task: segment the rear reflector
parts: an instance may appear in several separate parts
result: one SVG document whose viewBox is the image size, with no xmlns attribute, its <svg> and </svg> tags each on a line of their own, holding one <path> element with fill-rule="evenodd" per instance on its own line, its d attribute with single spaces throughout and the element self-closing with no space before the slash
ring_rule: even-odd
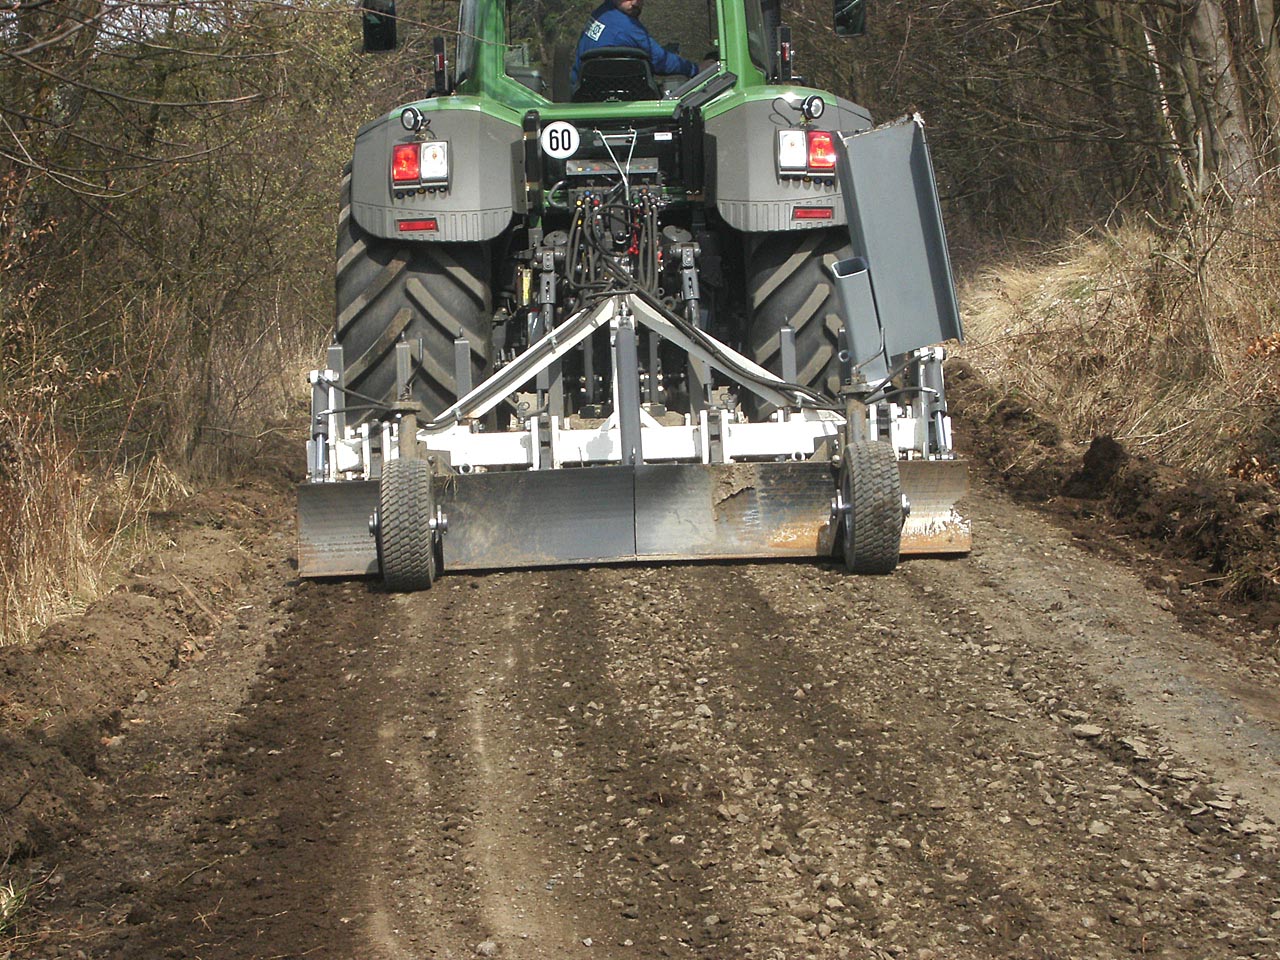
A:
<svg viewBox="0 0 1280 960">
<path fill-rule="evenodd" d="M 808 131 L 808 165 L 810 173 L 833 173 L 836 165 L 836 155 L 834 144 L 833 133 L 826 131 Z"/>
<path fill-rule="evenodd" d="M 828 220 L 833 219 L 833 207 L 797 207 L 793 209 L 792 220 Z"/>
<path fill-rule="evenodd" d="M 397 221 L 397 228 L 399 232 L 438 231 L 438 225 L 436 217 L 427 219 L 407 220 L 401 220 Z"/>
<path fill-rule="evenodd" d="M 393 146 L 392 169 L 392 179 L 395 184 L 417 183 L 420 179 L 420 157 L 421 147 L 419 143 L 402 143 Z"/>
</svg>

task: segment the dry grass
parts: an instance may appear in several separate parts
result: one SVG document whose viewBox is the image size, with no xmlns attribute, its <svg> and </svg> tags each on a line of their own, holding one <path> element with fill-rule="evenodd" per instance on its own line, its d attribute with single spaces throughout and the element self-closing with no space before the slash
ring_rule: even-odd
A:
<svg viewBox="0 0 1280 960">
<path fill-rule="evenodd" d="M 195 489 L 249 471 L 268 445 L 294 442 L 271 425 L 305 420 L 305 371 L 322 353 L 323 331 L 283 309 L 248 331 L 227 330 L 197 349 L 192 347 L 188 305 L 159 294 L 134 300 L 118 314 L 114 355 L 101 357 L 97 367 L 70 376 L 56 351 L 28 343 L 22 370 L 0 363 L 0 430 L 0 645 L 28 642 L 53 620 L 78 611 L 110 589 L 121 573 L 157 547 L 160 536 L 149 517 Z M 55 345 L 66 341 L 65 332 L 57 327 L 41 340 Z"/>
<path fill-rule="evenodd" d="M 80 445 L 45 418 L 10 409 L 0 411 L 0 531 L 0 644 L 25 642 L 54 618 L 76 610 L 103 593 L 113 577 L 156 545 L 147 516 L 186 491 L 182 483 L 162 461 L 154 460 L 131 472 L 96 473 L 88 467 Z"/>
<path fill-rule="evenodd" d="M 1010 264 L 991 268 L 962 289 L 968 340 L 963 352 L 983 373 L 1058 423 L 1073 440 L 1085 442 L 1098 435 L 1113 435 L 1131 449 L 1177 467 L 1219 476 L 1280 480 L 1280 207 L 1263 203 L 1229 217 L 1220 213 L 1167 230 L 1133 228 L 1081 238 L 1036 265 Z"/>
</svg>

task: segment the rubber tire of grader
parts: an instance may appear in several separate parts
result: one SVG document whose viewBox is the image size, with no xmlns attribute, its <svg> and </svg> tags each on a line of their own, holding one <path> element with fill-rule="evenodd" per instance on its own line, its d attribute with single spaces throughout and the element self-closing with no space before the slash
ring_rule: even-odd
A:
<svg viewBox="0 0 1280 960">
<path fill-rule="evenodd" d="M 434 243 L 385 240 L 368 235 L 353 219 L 351 211 L 351 164 L 343 170 L 336 250 L 336 305 L 335 341 L 344 348 L 344 383 L 349 389 L 386 405 L 396 400 L 395 343 L 400 340 L 422 340 L 422 367 L 413 379 L 412 394 L 433 417 L 458 399 L 454 341 L 460 336 L 469 341 L 472 385 L 477 385 L 488 375 L 492 360 L 491 264 L 488 243 Z M 380 410 L 353 411 L 347 420 L 353 425 L 378 417 Z M 367 402 L 351 395 L 346 402 L 353 408 Z"/>
<path fill-rule="evenodd" d="M 838 260 L 853 256 L 847 233 L 842 229 L 815 229 L 767 234 L 749 238 L 747 262 L 749 322 L 747 341 L 749 358 L 777 375 L 782 376 L 780 329 L 788 323 L 795 332 L 798 383 L 834 395 L 839 376 L 838 339 L 842 324 L 835 285 L 827 267 Z M 777 408 L 747 392 L 742 401 L 752 420 L 765 420 Z"/>
<path fill-rule="evenodd" d="M 428 589 L 437 575 L 437 553 L 431 521 L 435 513 L 434 482 L 429 462 L 417 459 L 393 459 L 383 463 L 379 489 L 378 555 L 384 585 L 389 591 L 406 592 Z"/>
<path fill-rule="evenodd" d="M 841 493 L 848 507 L 844 515 L 838 542 L 847 568 L 851 573 L 883 575 L 893 572 L 899 561 L 903 520 L 901 481 L 895 451 L 889 443 L 857 441 L 846 445 L 842 453 L 840 472 Z"/>
</svg>

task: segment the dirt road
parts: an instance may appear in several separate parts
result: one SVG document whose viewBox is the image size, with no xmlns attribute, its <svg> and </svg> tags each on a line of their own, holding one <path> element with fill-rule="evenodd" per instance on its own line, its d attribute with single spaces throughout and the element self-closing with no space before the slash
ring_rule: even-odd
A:
<svg viewBox="0 0 1280 960">
<path fill-rule="evenodd" d="M 135 699 L 97 756 L 94 777 L 105 798 L 92 822 L 22 864 L 41 881 L 13 957 L 171 958 L 723 957 L 727 958 L 1280 957 L 1280 888 L 1275 821 L 1280 820 L 1280 722 L 1273 659 L 1250 659 L 1179 625 L 1162 594 L 990 491 L 973 497 L 976 552 L 967 560 L 911 560 L 890 578 L 853 579 L 824 564 L 688 565 L 448 576 L 426 594 L 389 597 L 362 583 L 314 584 L 293 580 L 287 539 L 262 539 L 235 595 L 214 613 L 202 651 Z"/>
</svg>

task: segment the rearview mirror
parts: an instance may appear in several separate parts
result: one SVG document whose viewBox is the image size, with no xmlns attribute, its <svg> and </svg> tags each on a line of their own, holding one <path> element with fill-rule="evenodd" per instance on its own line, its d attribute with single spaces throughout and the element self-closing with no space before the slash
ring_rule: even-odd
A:
<svg viewBox="0 0 1280 960">
<path fill-rule="evenodd" d="M 362 17 L 363 37 L 362 49 L 365 53 L 393 51 L 397 45 L 395 0 L 361 0 L 360 9 Z"/>
<path fill-rule="evenodd" d="M 866 0 L 834 0 L 834 28 L 837 36 L 860 36 L 866 34 Z"/>
</svg>

